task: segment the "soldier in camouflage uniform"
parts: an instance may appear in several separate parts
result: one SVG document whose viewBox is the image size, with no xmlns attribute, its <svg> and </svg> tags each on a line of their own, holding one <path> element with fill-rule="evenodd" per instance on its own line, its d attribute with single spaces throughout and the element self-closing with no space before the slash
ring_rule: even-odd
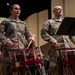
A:
<svg viewBox="0 0 75 75">
<path fill-rule="evenodd" d="M 66 44 L 65 46 L 64 42 L 63 38 L 64 39 L 62 35 L 58 36 L 57 34 L 56 36 L 56 32 L 57 32 L 60 25 L 62 21 L 62 18 L 63 10 L 61 6 L 55 6 L 53 10 L 53 12 L 55 16 L 54 18 L 46 21 L 43 26 L 41 30 L 41 35 L 42 39 L 50 43 L 51 47 L 51 48 L 48 53 L 50 56 L 50 66 L 49 64 L 50 70 L 50 75 L 63 75 L 61 59 L 59 56 L 59 51 L 55 49 L 57 48 L 61 48 L 65 47 L 63 48 L 68 47 L 69 49 L 69 45 Z"/>
<path fill-rule="evenodd" d="M 2 74 L 5 75 L 13 75 L 13 72 L 11 64 L 9 57 L 8 50 L 21 50 L 25 48 L 25 46 L 26 42 L 30 42 L 28 41 L 33 40 L 34 42 L 34 40 L 31 35 L 28 27 L 26 23 L 20 20 L 19 18 L 21 11 L 21 9 L 19 5 L 17 4 L 13 4 L 10 8 L 10 14 L 11 14 L 9 18 L 2 21 L 0 27 L 0 42 L 2 43 L 3 47 L 3 58 L 6 60 L 3 61 L 5 65 L 4 68 L 5 70 L 2 71 L 6 74 Z"/>
</svg>

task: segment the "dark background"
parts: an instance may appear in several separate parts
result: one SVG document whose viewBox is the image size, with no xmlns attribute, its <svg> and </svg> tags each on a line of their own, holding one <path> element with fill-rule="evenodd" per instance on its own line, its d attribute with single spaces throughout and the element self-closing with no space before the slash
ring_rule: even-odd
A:
<svg viewBox="0 0 75 75">
<path fill-rule="evenodd" d="M 51 18 L 51 0 L 0 0 L 0 17 L 4 17 L 8 18 L 10 16 L 10 12 L 9 11 L 10 5 L 11 5 L 15 3 L 19 4 L 21 7 L 21 12 L 20 19 L 23 20 L 27 19 L 27 17 L 35 13 L 37 13 L 44 10 L 48 9 L 48 17 Z M 7 5 L 8 3 L 9 5 Z"/>
</svg>

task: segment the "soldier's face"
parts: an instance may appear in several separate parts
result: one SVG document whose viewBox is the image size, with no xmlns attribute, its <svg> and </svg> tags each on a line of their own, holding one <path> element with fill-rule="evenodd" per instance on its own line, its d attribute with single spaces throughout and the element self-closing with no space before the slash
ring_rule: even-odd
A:
<svg viewBox="0 0 75 75">
<path fill-rule="evenodd" d="M 54 11 L 55 16 L 62 16 L 63 12 L 63 11 L 62 7 L 59 6 L 55 8 Z"/>
<path fill-rule="evenodd" d="M 9 12 L 11 12 L 11 16 L 12 15 L 15 17 L 19 17 L 21 12 L 21 10 L 20 6 L 16 4 L 17 5 L 14 5 L 12 10 Z"/>
</svg>

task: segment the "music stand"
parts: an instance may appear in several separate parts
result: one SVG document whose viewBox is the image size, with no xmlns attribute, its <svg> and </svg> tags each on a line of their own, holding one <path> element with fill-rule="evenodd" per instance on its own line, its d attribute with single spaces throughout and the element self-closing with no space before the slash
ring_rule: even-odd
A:
<svg viewBox="0 0 75 75">
<path fill-rule="evenodd" d="M 73 17 L 65 17 L 62 22 L 56 34 L 57 35 L 75 35 L 75 18 Z"/>
</svg>

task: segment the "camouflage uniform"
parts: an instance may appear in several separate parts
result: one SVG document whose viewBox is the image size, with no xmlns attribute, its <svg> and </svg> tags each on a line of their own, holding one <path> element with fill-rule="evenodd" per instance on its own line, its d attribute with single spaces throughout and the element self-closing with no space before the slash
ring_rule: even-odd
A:
<svg viewBox="0 0 75 75">
<path fill-rule="evenodd" d="M 0 41 L 3 45 L 3 49 L 4 47 L 3 52 L 3 59 L 5 59 L 5 61 L 3 61 L 5 65 L 5 70 L 8 70 L 4 72 L 7 72 L 3 75 L 12 75 L 12 69 L 9 57 L 8 50 L 14 50 L 15 49 L 20 50 L 24 49 L 25 45 L 25 42 L 28 41 L 30 40 L 28 39 L 32 36 L 31 35 L 29 31 L 29 29 L 25 22 L 24 22 L 20 20 L 15 20 L 10 17 L 9 18 L 4 20 L 4 21 L 1 22 L 0 29 Z M 15 42 L 15 45 L 11 46 L 7 46 L 7 43 L 10 39 L 14 44 Z"/>
<path fill-rule="evenodd" d="M 56 33 L 62 21 L 63 20 L 59 20 L 54 18 L 53 19 L 47 20 L 44 24 L 42 29 L 41 30 L 41 37 L 46 41 L 50 43 L 50 45 L 53 41 L 57 40 L 58 43 L 63 43 L 64 42 L 63 37 L 62 35 L 58 36 L 57 34 L 56 36 Z M 59 55 L 59 51 L 55 49 L 58 48 L 60 48 L 67 47 L 63 44 L 59 45 L 61 46 L 53 46 L 51 45 L 51 48 L 48 53 L 50 56 L 50 66 L 49 64 L 50 70 L 50 75 L 62 75 L 63 74 L 62 71 L 62 66 L 61 59 Z"/>
</svg>

